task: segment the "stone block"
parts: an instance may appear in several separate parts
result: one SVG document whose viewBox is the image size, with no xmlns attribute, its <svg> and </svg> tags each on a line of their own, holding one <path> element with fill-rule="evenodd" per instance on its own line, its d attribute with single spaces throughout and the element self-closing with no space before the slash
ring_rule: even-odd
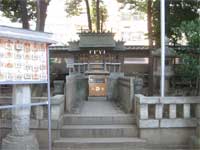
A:
<svg viewBox="0 0 200 150">
<path fill-rule="evenodd" d="M 145 139 L 147 140 L 148 144 L 152 144 L 161 145 L 171 146 L 171 147 L 179 145 L 179 146 L 188 145 L 190 140 L 191 136 L 195 134 L 195 128 L 157 128 L 155 129 L 140 129 L 140 138 Z M 175 149 L 173 148 L 166 148 L 169 149 Z"/>
<path fill-rule="evenodd" d="M 151 119 L 152 120 L 139 120 L 139 128 L 159 128 L 159 120 L 155 120 Z"/>
<path fill-rule="evenodd" d="M 54 93 L 53 91 L 54 95 L 59 94 L 64 94 L 64 80 L 56 80 L 52 83 L 54 83 Z"/>
<path fill-rule="evenodd" d="M 6 138 L 4 140 L 3 138 L 2 145 L 2 150 L 39 150 L 39 145 L 37 141 L 37 140 L 33 134 L 26 135 L 22 136 L 15 136 L 11 134 L 8 134 Z"/>
<path fill-rule="evenodd" d="M 140 107 L 140 113 L 139 111 L 140 115 L 140 119 L 148 119 L 148 104 L 141 104 Z"/>
<path fill-rule="evenodd" d="M 83 77 L 85 76 L 75 75 L 69 75 L 71 76 L 66 76 L 66 89 L 65 96 L 66 100 L 65 104 L 65 108 L 67 112 L 73 113 L 73 110 L 77 110 L 80 108 L 76 108 L 82 106 L 80 105 L 76 105 L 79 104 L 84 100 L 87 99 L 88 94 L 87 93 L 85 89 L 88 89 L 88 84 L 86 84 L 87 78 Z"/>
<path fill-rule="evenodd" d="M 36 106 L 32 108 L 33 110 L 33 114 L 34 112 L 35 119 L 40 119 L 40 120 L 44 118 L 44 113 L 43 106 Z"/>
<path fill-rule="evenodd" d="M 163 128 L 171 128 L 175 127 L 179 128 L 186 127 L 195 127 L 197 126 L 197 122 L 196 119 L 162 119 L 160 122 L 160 127 Z"/>
<path fill-rule="evenodd" d="M 61 124 L 60 120 L 51 120 L 51 129 L 59 129 L 61 127 L 60 122 Z M 48 120 L 40 120 L 39 123 L 39 128 L 42 129 L 48 129 Z"/>
<path fill-rule="evenodd" d="M 162 117 L 163 113 L 163 104 L 156 104 L 155 117 L 157 119 L 162 119 L 163 115 Z"/>
<path fill-rule="evenodd" d="M 190 104 L 184 104 L 183 110 L 184 114 L 184 118 L 190 118 Z"/>
<path fill-rule="evenodd" d="M 0 128 L 12 128 L 12 120 L 6 119 L 0 119 Z"/>
<path fill-rule="evenodd" d="M 171 119 L 175 119 L 176 117 L 176 104 L 170 104 L 169 109 L 169 116 Z"/>
<path fill-rule="evenodd" d="M 39 128 L 39 120 L 37 120 L 31 119 L 30 122 L 30 128 L 33 128 L 31 129 L 35 128 Z"/>
<path fill-rule="evenodd" d="M 51 119 L 54 120 L 59 120 L 62 114 L 64 114 L 64 95 L 57 95 L 51 98 Z"/>
</svg>

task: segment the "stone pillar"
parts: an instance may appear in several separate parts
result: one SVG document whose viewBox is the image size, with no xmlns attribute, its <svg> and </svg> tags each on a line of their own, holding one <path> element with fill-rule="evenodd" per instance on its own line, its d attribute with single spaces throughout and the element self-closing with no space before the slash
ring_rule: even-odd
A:
<svg viewBox="0 0 200 150">
<path fill-rule="evenodd" d="M 199 103 L 196 107 L 196 113 L 197 123 L 196 134 L 193 142 L 194 146 L 200 147 L 200 105 Z"/>
<path fill-rule="evenodd" d="M 142 94 L 143 84 L 143 79 L 141 78 L 136 78 L 134 82 L 134 94 Z"/>
<path fill-rule="evenodd" d="M 53 91 L 54 95 L 59 94 L 64 94 L 64 81 L 62 80 L 56 80 L 52 83 L 54 83 L 54 93 Z"/>
<path fill-rule="evenodd" d="M 2 150 L 39 150 L 39 146 L 37 140 L 34 135 L 30 133 L 29 129 L 30 125 L 30 112 L 31 108 L 29 107 L 20 107 L 18 108 L 13 108 L 12 113 L 12 129 L 11 133 L 7 135 L 7 136 L 2 142 Z M 15 105 L 19 105 L 30 104 L 31 102 L 31 93 L 30 86 L 28 85 L 14 85 L 13 88 L 12 104 Z"/>
<path fill-rule="evenodd" d="M 113 101 L 111 100 L 115 101 L 113 100 L 117 101 L 118 99 L 118 92 L 117 88 L 118 88 L 117 84 L 118 80 L 120 77 L 124 77 L 124 73 L 118 73 L 112 72 L 108 78 L 107 81 L 107 99 Z"/>
</svg>

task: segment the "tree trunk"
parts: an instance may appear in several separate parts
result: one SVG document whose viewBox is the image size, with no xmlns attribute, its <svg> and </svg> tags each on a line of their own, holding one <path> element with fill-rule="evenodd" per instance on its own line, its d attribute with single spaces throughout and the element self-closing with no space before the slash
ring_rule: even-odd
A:
<svg viewBox="0 0 200 150">
<path fill-rule="evenodd" d="M 96 0 L 96 18 L 97 16 L 96 21 L 96 28 L 98 33 L 100 30 L 100 8 L 99 10 L 100 5 L 99 7 L 100 1 L 98 0 Z"/>
<path fill-rule="evenodd" d="M 22 28 L 27 29 L 29 29 L 29 20 L 27 8 L 27 1 L 25 0 L 21 0 L 19 1 L 20 3 L 21 16 L 22 22 Z"/>
<path fill-rule="evenodd" d="M 101 23 L 101 32 L 103 32 L 104 17 L 102 12 L 101 14 L 101 20 L 100 25 Z"/>
<path fill-rule="evenodd" d="M 47 7 L 50 1 L 51 0 L 37 0 L 37 16 L 36 27 L 36 31 L 44 32 L 45 27 L 45 23 L 47 14 L 46 15 L 47 9 Z M 39 97 L 43 96 L 43 92 L 47 90 L 44 88 L 46 88 L 44 84 L 40 85 L 32 85 L 31 89 L 32 93 L 32 96 L 35 97 Z"/>
<path fill-rule="evenodd" d="M 90 31 L 92 31 L 92 25 L 90 12 L 90 8 L 88 0 L 85 0 L 86 7 L 87 11 L 88 23 L 89 32 Z"/>
<path fill-rule="evenodd" d="M 50 0 L 37 0 L 37 20 L 36 27 L 36 31 L 39 31 L 44 32 L 45 25 L 46 15 L 47 17 L 46 11 L 47 13 L 47 7 L 49 3 Z"/>
<path fill-rule="evenodd" d="M 152 0 L 147 0 L 147 14 L 148 28 L 148 32 L 149 46 L 152 47 L 153 46 L 152 31 Z"/>
</svg>

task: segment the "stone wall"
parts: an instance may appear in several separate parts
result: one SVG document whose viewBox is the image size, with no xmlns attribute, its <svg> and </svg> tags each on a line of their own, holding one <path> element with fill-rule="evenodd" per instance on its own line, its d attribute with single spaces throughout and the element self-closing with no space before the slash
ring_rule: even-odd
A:
<svg viewBox="0 0 200 150">
<path fill-rule="evenodd" d="M 172 146 L 170 147 L 180 146 L 180 147 L 184 146 L 188 146 L 188 147 L 192 146 L 191 143 L 191 137 L 195 135 L 195 128 L 153 128 L 144 128 L 139 130 L 140 135 L 139 133 L 140 138 L 145 139 L 147 140 L 148 144 L 153 145 L 162 145 L 168 147 Z"/>
<path fill-rule="evenodd" d="M 118 98 L 118 80 L 120 77 L 124 77 L 124 74 L 122 73 L 111 73 L 107 80 L 107 99 L 110 100 L 116 101 Z"/>
<path fill-rule="evenodd" d="M 107 95 L 108 100 L 111 100 L 117 102 L 122 109 L 127 113 L 134 112 L 134 100 L 135 94 L 141 93 L 143 86 L 143 84 L 142 79 L 135 77 L 124 77 L 124 74 L 117 73 L 113 73 L 109 76 L 108 80 Z"/>
<path fill-rule="evenodd" d="M 124 78 L 119 78 L 118 81 L 118 89 L 116 90 L 118 90 L 117 94 L 118 92 L 118 97 L 117 101 L 120 105 L 124 111 L 128 113 L 133 112 L 133 107 L 134 99 L 133 94 L 134 96 L 134 80 L 135 79 L 131 78 L 126 77 L 128 78 L 122 77 Z"/>
<path fill-rule="evenodd" d="M 81 75 L 76 74 L 72 74 L 68 76 L 66 76 L 66 83 L 65 100 L 66 98 L 65 106 L 66 112 L 75 113 L 79 113 L 81 106 L 84 100 L 87 100 L 88 94 L 88 79 L 85 77 Z"/>
</svg>

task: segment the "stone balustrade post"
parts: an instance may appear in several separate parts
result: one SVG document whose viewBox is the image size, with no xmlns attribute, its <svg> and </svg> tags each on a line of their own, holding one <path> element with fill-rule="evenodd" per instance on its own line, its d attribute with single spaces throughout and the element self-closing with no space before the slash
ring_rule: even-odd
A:
<svg viewBox="0 0 200 150">
<path fill-rule="evenodd" d="M 78 73 L 81 73 L 81 66 L 82 65 L 78 64 Z"/>
<path fill-rule="evenodd" d="M 141 104 L 140 107 L 140 119 L 148 119 L 149 118 L 148 109 L 148 104 Z"/>
<path fill-rule="evenodd" d="M 54 83 L 54 93 L 53 91 L 54 95 L 60 94 L 64 94 L 64 81 L 62 80 L 56 80 L 52 83 Z"/>
<path fill-rule="evenodd" d="M 104 65 L 104 71 L 107 71 L 106 64 L 105 62 Z"/>
<path fill-rule="evenodd" d="M 39 146 L 37 140 L 34 135 L 30 133 L 29 129 L 30 125 L 30 113 L 31 109 L 30 106 L 24 106 L 22 107 L 18 107 L 13 109 L 12 112 L 12 129 L 11 133 L 7 135 L 5 139 L 3 139 L 2 144 L 2 150 L 39 150 Z M 13 88 L 12 104 L 15 105 L 27 105 L 31 103 L 31 94 L 30 85 L 14 85 Z"/>
<path fill-rule="evenodd" d="M 197 104 L 196 109 L 196 114 L 197 122 L 196 135 L 195 144 L 196 146 L 200 146 L 200 104 Z"/>
<path fill-rule="evenodd" d="M 175 119 L 176 117 L 176 104 L 170 104 L 169 109 L 169 118 L 171 119 Z"/>
<path fill-rule="evenodd" d="M 90 71 L 90 63 L 88 63 L 88 71 Z"/>
<path fill-rule="evenodd" d="M 134 82 L 134 87 L 135 85 L 134 90 L 134 94 L 142 94 L 143 84 L 143 79 L 141 78 L 136 78 Z"/>
<path fill-rule="evenodd" d="M 121 63 L 119 66 L 119 72 L 121 72 Z"/>
</svg>

